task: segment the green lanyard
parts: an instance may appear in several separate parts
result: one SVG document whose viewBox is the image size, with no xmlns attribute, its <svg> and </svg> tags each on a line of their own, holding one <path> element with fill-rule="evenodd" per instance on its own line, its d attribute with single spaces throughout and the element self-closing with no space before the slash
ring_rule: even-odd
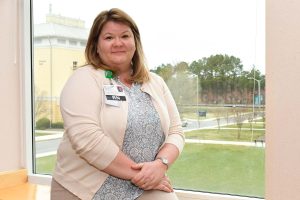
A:
<svg viewBox="0 0 300 200">
<path fill-rule="evenodd" d="M 108 78 L 110 80 L 110 84 L 113 85 L 111 80 L 113 77 L 113 72 L 110 70 L 105 70 L 105 78 Z"/>
</svg>

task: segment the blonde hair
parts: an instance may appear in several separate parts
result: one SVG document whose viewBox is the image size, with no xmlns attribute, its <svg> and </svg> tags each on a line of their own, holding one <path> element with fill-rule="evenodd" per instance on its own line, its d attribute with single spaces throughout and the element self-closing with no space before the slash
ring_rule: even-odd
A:
<svg viewBox="0 0 300 200">
<path fill-rule="evenodd" d="M 105 65 L 101 60 L 97 52 L 98 39 L 103 27 L 107 22 L 112 21 L 122 23 L 130 27 L 133 33 L 136 49 L 132 59 L 132 66 L 133 72 L 131 78 L 132 81 L 139 83 L 143 83 L 149 80 L 149 72 L 146 66 L 145 58 L 142 46 L 140 34 L 137 25 L 129 15 L 123 11 L 117 8 L 112 8 L 112 9 L 101 12 L 95 19 L 91 28 L 86 47 L 85 51 L 85 55 L 87 63 L 94 66 L 95 68 L 99 68 L 105 70 L 111 70 L 113 71 L 110 67 Z"/>
</svg>

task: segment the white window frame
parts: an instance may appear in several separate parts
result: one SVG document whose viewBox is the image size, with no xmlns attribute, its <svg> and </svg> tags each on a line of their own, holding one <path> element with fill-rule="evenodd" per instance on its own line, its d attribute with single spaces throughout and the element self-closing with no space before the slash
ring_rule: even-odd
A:
<svg viewBox="0 0 300 200">
<path fill-rule="evenodd" d="M 31 17 L 32 15 L 31 0 L 23 0 L 23 4 L 21 4 L 20 11 L 19 20 L 23 29 L 23 34 L 20 38 L 23 43 L 21 46 L 23 46 L 22 57 L 23 65 L 24 67 L 21 75 L 23 79 L 22 88 L 22 93 L 24 94 L 23 111 L 24 122 L 23 127 L 25 134 L 24 147 L 25 145 L 25 160 L 23 164 L 28 171 L 28 180 L 30 183 L 37 184 L 46 185 L 50 186 L 51 182 L 52 176 L 48 175 L 34 174 L 33 171 L 33 163 L 34 159 L 33 150 L 33 125 L 33 117 L 32 109 L 33 111 L 32 94 L 33 90 L 32 89 L 33 76 L 32 75 L 33 46 L 32 35 L 32 27 Z M 181 200 L 261 200 L 262 198 L 247 197 L 222 194 L 218 194 L 205 192 L 200 192 L 184 190 L 175 190 L 176 193 Z"/>
</svg>

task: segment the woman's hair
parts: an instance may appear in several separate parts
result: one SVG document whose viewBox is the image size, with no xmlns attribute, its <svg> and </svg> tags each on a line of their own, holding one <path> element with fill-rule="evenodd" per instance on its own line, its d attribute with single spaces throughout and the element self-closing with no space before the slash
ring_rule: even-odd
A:
<svg viewBox="0 0 300 200">
<path fill-rule="evenodd" d="M 136 82 L 141 83 L 145 82 L 149 80 L 149 74 L 148 70 L 146 66 L 145 58 L 141 42 L 140 34 L 137 25 L 129 15 L 123 11 L 117 8 L 113 8 L 109 10 L 102 11 L 95 19 L 91 28 L 90 32 L 85 51 L 85 55 L 87 63 L 92 65 L 96 68 L 99 68 L 105 70 L 114 70 L 109 67 L 105 65 L 100 58 L 97 52 L 98 39 L 102 29 L 105 24 L 110 21 L 117 22 L 124 24 L 130 27 L 130 28 L 133 33 L 135 42 L 136 50 L 133 56 L 132 61 L 132 66 L 133 72 L 131 77 L 132 81 Z"/>
</svg>

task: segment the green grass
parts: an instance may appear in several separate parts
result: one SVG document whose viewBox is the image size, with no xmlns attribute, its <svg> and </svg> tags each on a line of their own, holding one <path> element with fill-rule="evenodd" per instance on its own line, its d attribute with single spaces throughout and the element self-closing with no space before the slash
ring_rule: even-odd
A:
<svg viewBox="0 0 300 200">
<path fill-rule="evenodd" d="M 180 157 L 170 169 L 168 173 L 174 187 L 176 188 L 197 190 L 211 192 L 224 193 L 260 197 L 264 196 L 264 148 L 247 147 L 228 145 L 198 144 L 186 144 L 183 152 Z"/>
<path fill-rule="evenodd" d="M 56 159 L 56 155 L 50 155 L 52 156 L 48 156 L 37 158 L 36 161 L 36 172 L 39 174 L 52 174 L 53 171 L 55 166 Z"/>
<path fill-rule="evenodd" d="M 40 136 L 51 135 L 51 133 L 47 133 L 35 132 L 35 136 Z"/>
<path fill-rule="evenodd" d="M 252 130 L 241 130 L 240 136 L 239 140 L 237 137 L 238 133 L 238 129 L 223 129 L 221 128 L 220 130 L 216 129 L 207 129 L 197 130 L 186 132 L 185 133 L 186 138 L 193 139 L 209 140 L 228 141 L 251 141 L 252 134 Z M 253 139 L 255 139 L 263 135 L 264 135 L 265 131 L 263 130 L 254 130 L 253 133 Z"/>
<path fill-rule="evenodd" d="M 265 127 L 264 128 L 264 123 L 257 123 L 253 122 L 252 125 L 253 129 L 264 129 Z M 251 124 L 249 123 L 244 123 L 242 126 L 242 128 L 251 128 Z M 226 128 L 237 128 L 237 125 L 235 124 L 231 125 L 226 126 Z"/>
</svg>

